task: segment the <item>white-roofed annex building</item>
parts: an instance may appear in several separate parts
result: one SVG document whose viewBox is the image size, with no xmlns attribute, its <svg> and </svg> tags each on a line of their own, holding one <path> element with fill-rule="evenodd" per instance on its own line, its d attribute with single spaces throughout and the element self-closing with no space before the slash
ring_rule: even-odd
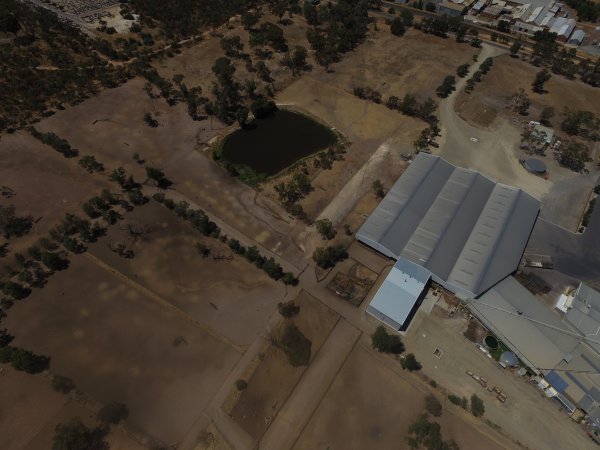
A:
<svg viewBox="0 0 600 450">
<path fill-rule="evenodd" d="M 540 203 L 522 190 L 495 182 L 476 171 L 457 167 L 439 157 L 420 152 L 355 235 L 360 242 L 397 261 L 368 306 L 366 311 L 396 330 L 405 330 L 419 305 L 429 280 L 436 282 L 462 299 L 477 298 L 516 271 L 539 212 Z"/>
</svg>

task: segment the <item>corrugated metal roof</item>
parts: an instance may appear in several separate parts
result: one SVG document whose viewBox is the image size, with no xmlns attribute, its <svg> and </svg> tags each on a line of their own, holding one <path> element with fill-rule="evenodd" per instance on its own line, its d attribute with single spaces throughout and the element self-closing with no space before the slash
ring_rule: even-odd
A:
<svg viewBox="0 0 600 450">
<path fill-rule="evenodd" d="M 412 310 L 423 291 L 431 275 L 431 273 L 422 267 L 411 262 L 401 257 L 396 263 L 373 298 L 367 310 L 368 312 L 389 325 L 397 329 L 404 325 Z"/>
<path fill-rule="evenodd" d="M 477 300 L 468 301 L 467 305 L 469 309 L 476 316 L 503 342 L 523 361 L 531 368 L 546 373 L 558 366 L 565 356 L 579 345 L 579 339 L 566 333 L 559 331 L 573 332 L 560 318 L 549 309 L 514 278 L 508 277 L 488 291 Z"/>
<path fill-rule="evenodd" d="M 456 167 L 436 156 L 420 153 L 356 234 L 360 241 L 393 258 L 404 257 L 426 268 L 438 278 L 473 296 L 477 296 L 514 271 L 517 267 L 539 211 L 539 202 L 519 189 L 495 183 L 478 172 Z"/>
</svg>

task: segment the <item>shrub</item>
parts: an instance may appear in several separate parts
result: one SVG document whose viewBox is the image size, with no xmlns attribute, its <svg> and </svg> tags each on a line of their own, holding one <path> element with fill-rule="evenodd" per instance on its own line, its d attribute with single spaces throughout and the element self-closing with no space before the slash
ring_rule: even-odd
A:
<svg viewBox="0 0 600 450">
<path fill-rule="evenodd" d="M 242 391 L 246 389 L 248 385 L 246 381 L 242 379 L 239 379 L 235 381 L 236 388 L 238 391 Z"/>
</svg>

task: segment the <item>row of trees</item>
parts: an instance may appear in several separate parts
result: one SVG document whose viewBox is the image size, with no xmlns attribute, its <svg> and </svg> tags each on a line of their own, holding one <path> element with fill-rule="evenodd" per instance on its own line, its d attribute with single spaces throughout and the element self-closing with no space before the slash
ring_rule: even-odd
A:
<svg viewBox="0 0 600 450">
<path fill-rule="evenodd" d="M 255 246 L 247 247 L 243 247 L 238 240 L 221 235 L 221 231 L 217 224 L 210 220 L 206 213 L 202 210 L 198 209 L 192 209 L 186 201 L 175 202 L 171 199 L 166 197 L 163 193 L 158 193 L 153 196 L 154 200 L 172 210 L 180 217 L 188 221 L 192 227 L 204 235 L 215 239 L 219 238 L 225 242 L 227 242 L 229 247 L 237 254 L 244 256 L 248 261 L 266 273 L 270 277 L 276 280 L 280 280 L 286 284 L 295 285 L 299 282 L 291 272 L 284 272 L 280 264 L 275 261 L 274 258 L 267 258 L 263 256 Z M 206 247 L 201 245 L 198 249 L 201 255 L 205 256 Z"/>
</svg>

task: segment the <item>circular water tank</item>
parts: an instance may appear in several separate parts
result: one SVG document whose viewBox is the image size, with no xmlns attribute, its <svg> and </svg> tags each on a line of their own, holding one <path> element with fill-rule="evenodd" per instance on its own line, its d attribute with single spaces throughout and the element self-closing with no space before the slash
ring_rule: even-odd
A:
<svg viewBox="0 0 600 450">
<path fill-rule="evenodd" d="M 500 357 L 500 361 L 510 367 L 516 367 L 518 364 L 518 359 L 516 355 L 512 352 L 508 351 L 504 351 Z"/>
<path fill-rule="evenodd" d="M 530 172 L 536 174 L 542 174 L 546 173 L 547 169 L 545 163 L 542 161 L 538 159 L 528 159 L 523 162 L 523 166 Z"/>
</svg>

